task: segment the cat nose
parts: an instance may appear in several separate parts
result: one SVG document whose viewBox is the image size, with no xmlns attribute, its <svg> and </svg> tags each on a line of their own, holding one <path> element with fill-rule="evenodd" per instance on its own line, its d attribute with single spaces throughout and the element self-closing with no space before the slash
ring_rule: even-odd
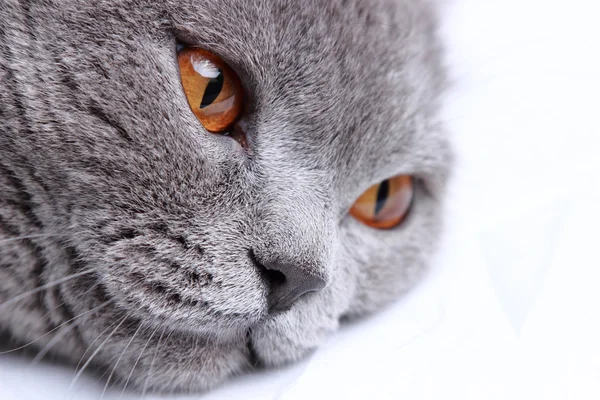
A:
<svg viewBox="0 0 600 400">
<path fill-rule="evenodd" d="M 325 287 L 326 282 L 323 278 L 303 272 L 300 268 L 289 264 L 271 264 L 266 266 L 269 286 L 268 304 L 270 313 L 276 313 L 286 311 L 290 309 L 294 302 L 306 293 L 319 291 Z"/>
<path fill-rule="evenodd" d="M 325 287 L 326 283 L 325 279 L 321 277 L 307 273 L 297 266 L 290 264 L 285 264 L 274 263 L 258 266 L 262 270 L 262 274 L 266 279 L 269 291 L 267 299 L 268 301 L 269 313 L 277 313 L 286 311 L 290 309 L 294 302 L 307 293 L 319 291 Z"/>
</svg>

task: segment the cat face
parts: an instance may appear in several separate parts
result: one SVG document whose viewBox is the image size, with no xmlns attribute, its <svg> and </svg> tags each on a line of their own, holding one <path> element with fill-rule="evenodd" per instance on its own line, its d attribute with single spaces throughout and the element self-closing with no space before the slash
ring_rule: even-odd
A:
<svg viewBox="0 0 600 400">
<path fill-rule="evenodd" d="M 87 272 L 60 285 L 60 296 L 74 316 L 86 314 L 67 345 L 57 346 L 57 352 L 78 361 L 88 347 L 93 363 L 113 370 L 113 380 L 128 381 L 128 387 L 165 391 L 205 389 L 254 363 L 275 366 L 303 357 L 339 326 L 340 319 L 367 313 L 392 300 L 412 286 L 424 270 L 438 234 L 440 203 L 451 160 L 447 140 L 437 118 L 439 94 L 444 84 L 432 6 L 425 0 L 323 0 L 297 1 L 222 0 L 177 2 L 43 6 L 33 3 L 27 12 L 32 22 L 23 31 L 31 34 L 6 34 L 11 55 L 2 67 L 18 71 L 11 93 L 25 105 L 4 126 L 0 161 L 23 183 L 42 232 L 61 235 L 40 241 L 46 261 L 46 282 L 80 272 Z M 221 58 L 238 77 L 245 98 L 237 124 L 243 132 L 243 143 L 229 135 L 210 133 L 194 113 L 183 90 L 177 45 L 203 49 Z M 412 208 L 402 223 L 389 229 L 372 228 L 348 214 L 354 203 L 368 188 L 394 176 L 412 176 Z M 7 10 L 12 17 L 26 15 L 25 9 Z"/>
</svg>

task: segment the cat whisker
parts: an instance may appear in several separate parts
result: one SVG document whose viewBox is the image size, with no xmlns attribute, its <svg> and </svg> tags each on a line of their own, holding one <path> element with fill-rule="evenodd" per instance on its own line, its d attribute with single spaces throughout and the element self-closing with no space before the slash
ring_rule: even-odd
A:
<svg viewBox="0 0 600 400">
<path fill-rule="evenodd" d="M 74 379 L 75 375 L 84 359 L 86 355 L 97 341 L 110 329 L 120 320 L 116 320 L 103 330 L 86 349 L 82 356 L 78 362 L 75 368 L 75 372 L 73 374 L 73 378 L 71 379 Z M 99 383 L 104 377 L 108 372 L 108 367 L 101 376 L 97 379 L 96 383 Z M 72 398 L 77 394 L 75 393 Z"/>
<path fill-rule="evenodd" d="M 148 386 L 149 379 L 151 376 L 153 371 L 153 367 L 159 351 L 161 347 L 162 341 L 165 331 L 165 329 L 163 329 L 155 350 L 155 352 L 148 371 L 144 384 L 141 396 L 141 398 L 145 398 L 145 396 Z M 167 336 L 166 340 L 168 340 L 172 333 L 172 332 Z"/>
<path fill-rule="evenodd" d="M 137 365 L 144 353 L 147 347 L 157 331 L 158 331 L 159 327 L 158 325 L 153 331 L 143 347 L 132 368 L 126 380 L 120 395 L 118 399 L 121 399 L 127 387 L 129 381 Z"/>
<path fill-rule="evenodd" d="M 31 363 L 33 365 L 39 363 L 44 356 L 65 336 L 72 330 L 83 322 L 84 320 L 75 321 L 68 327 L 62 332 L 56 335 L 36 356 Z M 51 310 L 44 314 L 41 319 L 43 320 L 52 313 L 67 303 L 68 302 L 64 301 L 63 302 Z M 93 290 L 100 284 L 96 283 L 87 290 L 81 297 L 84 297 Z"/>
<path fill-rule="evenodd" d="M 31 362 L 31 365 L 34 365 L 40 362 L 45 355 L 62 339 L 69 333 L 77 326 L 79 325 L 79 321 L 74 321 L 71 325 L 67 326 L 63 331 L 58 333 L 42 348 Z"/>
<path fill-rule="evenodd" d="M 98 347 L 91 355 L 86 362 L 82 367 L 76 374 L 71 383 L 68 390 L 72 390 L 75 384 L 81 375 L 85 370 L 107 342 L 126 320 L 129 317 L 129 313 L 121 319 L 119 323 L 114 329 L 102 342 Z"/>
<path fill-rule="evenodd" d="M 138 327 L 127 344 L 118 358 L 115 363 L 108 378 L 101 395 L 100 400 L 104 399 L 104 396 L 107 389 L 110 383 L 112 377 L 121 359 L 131 344 L 142 327 L 142 326 L 141 322 Z"/>
<path fill-rule="evenodd" d="M 22 349 L 40 340 L 45 337 L 69 323 L 85 315 L 99 310 L 109 304 L 111 302 L 110 300 L 96 307 L 82 313 L 68 320 L 49 331 L 44 334 L 38 338 L 26 344 L 16 348 L 6 351 L 0 352 L 0 355 L 11 353 Z"/>
<path fill-rule="evenodd" d="M 76 373 L 78 370 L 86 355 L 97 341 L 110 329 L 118 322 L 120 321 L 116 320 L 103 330 L 92 342 L 87 348 L 80 359 L 75 368 L 75 373 L 74 371 L 73 378 L 74 378 Z"/>
<path fill-rule="evenodd" d="M 75 274 L 70 275 L 49 283 L 43 285 L 29 291 L 25 292 L 10 299 L 0 304 L 0 310 L 7 306 L 25 298 L 32 295 L 49 288 L 53 287 L 81 276 L 89 274 L 94 272 L 94 269 L 88 269 Z"/>
<path fill-rule="evenodd" d="M 67 301 L 63 301 L 62 303 L 50 310 L 46 313 L 39 319 L 44 320 L 50 315 L 50 314 L 66 304 L 67 304 Z M 100 283 L 97 283 L 92 286 L 85 292 L 81 295 L 81 298 L 85 298 L 86 295 L 96 288 L 99 284 Z"/>
<path fill-rule="evenodd" d="M 98 386 L 100 383 L 104 378 L 108 372 L 110 368 L 106 368 L 102 374 L 97 378 L 95 382 L 95 386 Z M 73 391 L 72 395 L 70 398 L 70 400 L 74 400 L 79 392 L 80 392 L 81 388 L 76 391 Z"/>
</svg>

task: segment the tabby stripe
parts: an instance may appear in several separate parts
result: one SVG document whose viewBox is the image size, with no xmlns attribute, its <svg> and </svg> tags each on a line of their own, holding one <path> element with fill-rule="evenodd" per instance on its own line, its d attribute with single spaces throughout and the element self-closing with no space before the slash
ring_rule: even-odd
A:
<svg viewBox="0 0 600 400">
<path fill-rule="evenodd" d="M 43 225 L 34 212 L 34 206 L 35 204 L 31 196 L 26 189 L 25 185 L 22 180 L 18 178 L 16 174 L 1 163 L 0 164 L 0 173 L 9 180 L 9 182 L 17 192 L 18 201 L 7 200 L 6 204 L 14 207 L 20 211 L 37 229 L 42 229 Z"/>
<path fill-rule="evenodd" d="M 58 53 L 54 53 L 53 58 L 58 70 L 58 77 L 63 85 L 70 89 L 71 91 L 76 93 L 80 92 L 79 86 L 75 79 L 74 75 L 68 67 L 64 63 L 64 62 Z M 71 99 L 76 100 L 75 95 Z"/>
<path fill-rule="evenodd" d="M 74 320 L 76 315 L 73 311 L 71 307 L 64 299 L 64 295 L 62 291 L 62 285 L 58 285 L 56 292 L 57 296 L 60 305 L 60 309 L 66 321 Z M 85 343 L 82 333 L 80 329 L 80 325 L 78 323 L 74 323 L 74 327 L 72 331 L 76 337 L 77 340 L 81 343 Z"/>
<path fill-rule="evenodd" d="M 35 40 L 35 36 L 33 30 L 34 25 L 33 19 L 31 15 L 31 4 L 30 0 L 22 0 L 21 2 L 25 18 L 25 24 L 28 29 L 27 33 L 28 33 L 33 42 Z"/>
<path fill-rule="evenodd" d="M 101 107 L 96 104 L 91 104 L 87 107 L 90 113 L 95 116 L 108 125 L 112 126 L 116 131 L 120 137 L 129 142 L 133 142 L 133 140 L 126 130 L 115 120 L 101 109 Z"/>
<path fill-rule="evenodd" d="M 47 283 L 42 278 L 47 267 L 47 262 L 42 253 L 42 250 L 30 239 L 22 239 L 19 244 L 26 246 L 34 256 L 36 260 L 35 264 L 32 267 L 31 274 L 30 274 L 35 283 L 34 287 L 39 288 Z M 45 291 L 41 290 L 32 298 L 36 300 L 38 309 L 46 313 L 50 311 L 44 299 Z M 17 230 L 12 228 L 8 222 L 6 222 L 0 215 L 0 225 L 4 231 L 8 232 L 9 235 L 16 237 L 20 236 L 20 232 Z M 50 325 L 50 321 L 46 320 L 46 325 Z"/>
</svg>

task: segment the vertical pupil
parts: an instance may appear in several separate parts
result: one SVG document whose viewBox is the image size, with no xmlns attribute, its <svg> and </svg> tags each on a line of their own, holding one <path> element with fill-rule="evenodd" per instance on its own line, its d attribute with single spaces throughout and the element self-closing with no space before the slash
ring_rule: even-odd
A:
<svg viewBox="0 0 600 400">
<path fill-rule="evenodd" d="M 386 202 L 389 195 L 389 184 L 388 180 L 384 180 L 379 186 L 379 188 L 377 194 L 377 198 L 375 206 L 375 210 L 374 215 L 377 215 L 384 207 Z"/>
<path fill-rule="evenodd" d="M 218 72 L 218 76 L 210 79 L 208 85 L 206 86 L 200 106 L 200 109 L 204 108 L 212 104 L 219 95 L 222 89 L 224 79 L 223 74 L 221 69 L 219 67 Z"/>
</svg>

